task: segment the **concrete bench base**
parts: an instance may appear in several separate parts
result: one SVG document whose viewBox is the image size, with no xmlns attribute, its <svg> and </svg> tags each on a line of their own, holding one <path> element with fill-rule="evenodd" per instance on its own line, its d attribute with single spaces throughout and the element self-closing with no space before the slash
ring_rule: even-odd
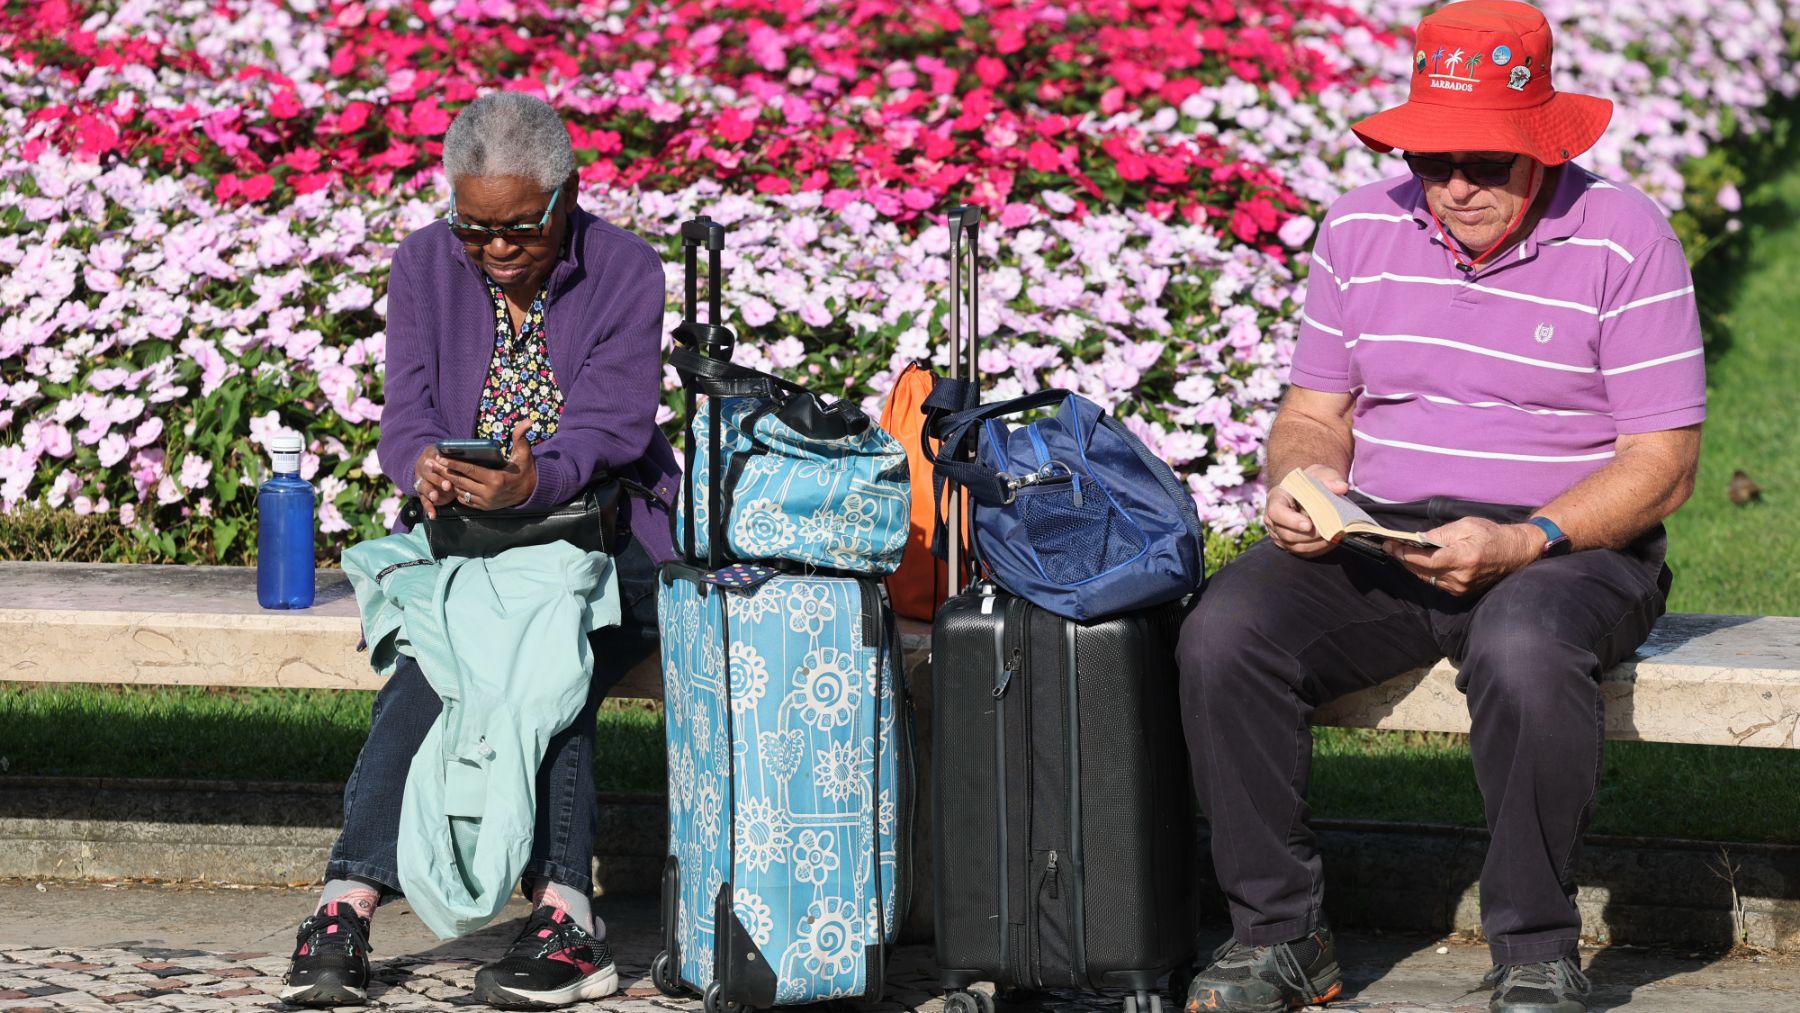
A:
<svg viewBox="0 0 1800 1013">
<path fill-rule="evenodd" d="M 255 603 L 254 572 L 244 568 L 0 562 L 0 586 L 7 590 L 0 616 L 0 681 L 378 689 L 381 682 L 355 647 L 361 632 L 347 579 L 338 571 L 320 571 L 316 606 L 297 612 L 264 611 Z M 1800 747 L 1800 617 L 1666 615 L 1639 654 L 1604 675 L 1609 736 L 1619 739 L 1782 748 Z M 1316 724 L 1403 730 L 1467 732 L 1467 705 L 1454 687 L 1455 668 L 1444 661 L 1323 707 L 1313 716 Z M 661 699 L 661 675 L 653 658 L 626 677 L 614 692 L 619 697 Z M 927 672 L 928 628 L 909 621 L 902 630 L 916 687 Z"/>
</svg>

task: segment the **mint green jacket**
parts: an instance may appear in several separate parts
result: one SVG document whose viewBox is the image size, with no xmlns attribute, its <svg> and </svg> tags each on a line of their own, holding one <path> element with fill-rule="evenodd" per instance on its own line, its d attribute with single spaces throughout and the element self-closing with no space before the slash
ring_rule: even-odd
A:
<svg viewBox="0 0 1800 1013">
<path fill-rule="evenodd" d="M 444 705 L 412 760 L 404 789 L 398 845 L 398 871 L 403 891 L 418 917 L 442 939 L 464 935 L 485 925 L 500 911 L 519 880 L 534 840 L 537 772 L 550 738 L 570 724 L 585 703 L 594 662 L 586 634 L 621 621 L 613 563 L 602 553 L 586 553 L 566 543 L 513 549 L 489 559 L 432 559 L 422 531 L 361 542 L 344 553 L 343 566 L 355 590 L 372 664 L 379 674 L 391 675 L 401 654 L 413 656 Z"/>
</svg>

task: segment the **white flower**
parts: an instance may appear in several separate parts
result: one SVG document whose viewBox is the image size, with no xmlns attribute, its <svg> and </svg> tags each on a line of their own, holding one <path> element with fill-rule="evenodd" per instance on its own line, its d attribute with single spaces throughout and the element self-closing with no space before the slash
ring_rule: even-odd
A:
<svg viewBox="0 0 1800 1013">
<path fill-rule="evenodd" d="M 790 780 L 799 770 L 803 757 L 805 741 L 803 733 L 796 728 L 781 732 L 762 732 L 758 737 L 758 748 L 762 758 L 762 770 L 780 781 Z"/>
<path fill-rule="evenodd" d="M 863 791 L 863 780 L 859 752 L 850 742 L 832 742 L 827 749 L 817 751 L 814 772 L 815 781 L 824 797 L 840 803 Z"/>
<path fill-rule="evenodd" d="M 746 592 L 735 593 L 725 597 L 727 610 L 735 626 L 741 629 L 744 625 L 754 625 L 761 622 L 767 617 L 780 611 L 783 597 L 781 590 L 766 583 Z"/>
<path fill-rule="evenodd" d="M 758 895 L 743 888 L 736 888 L 734 892 L 734 912 L 754 943 L 760 946 L 766 946 L 771 938 L 773 926 L 772 912 L 768 904 Z"/>
<path fill-rule="evenodd" d="M 695 766 L 691 755 L 684 749 L 675 752 L 670 758 L 668 772 L 668 789 L 670 805 L 679 810 L 690 809 L 693 804 L 693 792 L 695 773 Z"/>
<path fill-rule="evenodd" d="M 816 978 L 833 978 L 853 971 L 857 963 L 864 958 L 864 920 L 854 903 L 837 897 L 830 897 L 811 904 L 799 930 L 796 948 L 804 968 Z"/>
<path fill-rule="evenodd" d="M 755 710 L 765 693 L 769 680 L 768 664 L 752 644 L 734 639 L 730 647 L 731 671 L 731 708 L 734 713 L 741 715 Z"/>
<path fill-rule="evenodd" d="M 836 608 L 826 587 L 802 582 L 795 584 L 788 597 L 789 630 L 817 637 L 836 614 Z"/>
<path fill-rule="evenodd" d="M 828 730 L 848 722 L 862 692 L 861 673 L 857 671 L 855 655 L 832 647 L 822 647 L 808 652 L 803 659 L 803 669 L 795 693 L 802 718 L 806 723 L 822 730 Z"/>
<path fill-rule="evenodd" d="M 787 813 L 775 807 L 767 797 L 756 797 L 745 802 L 736 818 L 737 853 L 746 868 L 758 872 L 767 872 L 772 863 L 786 864 L 790 841 L 788 833 L 791 823 Z"/>
<path fill-rule="evenodd" d="M 700 775 L 698 787 L 694 795 L 694 811 L 697 835 L 703 846 L 710 850 L 716 844 L 721 828 L 723 805 L 718 776 L 709 771 Z"/>
<path fill-rule="evenodd" d="M 793 853 L 795 878 L 799 881 L 811 883 L 816 886 L 822 886 L 840 863 L 835 850 L 835 835 L 832 831 L 807 829 L 799 832 Z"/>
<path fill-rule="evenodd" d="M 883 789 L 880 793 L 877 809 L 879 829 L 879 833 L 885 838 L 891 837 L 895 830 L 896 805 L 891 792 Z"/>
<path fill-rule="evenodd" d="M 795 536 L 795 527 L 778 502 L 767 498 L 758 498 L 745 504 L 737 510 L 732 522 L 732 545 L 743 555 L 755 557 L 767 557 L 775 555 L 793 543 Z"/>
</svg>

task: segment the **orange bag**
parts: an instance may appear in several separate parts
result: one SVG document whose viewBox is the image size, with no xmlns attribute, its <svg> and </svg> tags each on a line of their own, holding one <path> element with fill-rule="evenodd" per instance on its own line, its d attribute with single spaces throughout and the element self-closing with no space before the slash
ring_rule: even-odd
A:
<svg viewBox="0 0 1800 1013">
<path fill-rule="evenodd" d="M 908 365 L 895 380 L 878 424 L 903 445 L 907 454 L 912 492 L 909 533 L 900 568 L 885 578 L 892 608 L 898 615 L 930 622 L 946 597 L 948 565 L 931 554 L 931 542 L 936 521 L 933 505 L 933 469 L 922 448 L 925 420 L 923 406 L 937 379 L 932 372 L 917 362 Z"/>
</svg>

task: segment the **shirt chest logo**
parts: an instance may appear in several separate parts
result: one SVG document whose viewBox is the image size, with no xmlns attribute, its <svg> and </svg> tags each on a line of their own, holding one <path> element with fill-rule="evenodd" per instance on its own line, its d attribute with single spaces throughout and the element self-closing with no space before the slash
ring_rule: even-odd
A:
<svg viewBox="0 0 1800 1013">
<path fill-rule="evenodd" d="M 1534 334 L 1535 341 L 1540 344 L 1546 344 L 1551 341 L 1554 335 L 1554 327 L 1547 323 L 1539 323 L 1536 328 Z"/>
</svg>

